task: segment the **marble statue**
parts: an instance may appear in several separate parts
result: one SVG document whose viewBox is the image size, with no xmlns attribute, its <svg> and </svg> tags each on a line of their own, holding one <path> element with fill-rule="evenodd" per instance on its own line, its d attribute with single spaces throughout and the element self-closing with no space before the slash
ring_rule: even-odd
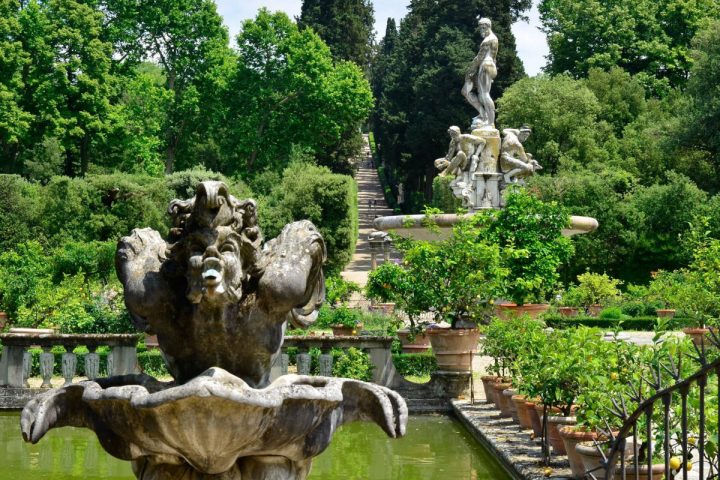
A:
<svg viewBox="0 0 720 480">
<path fill-rule="evenodd" d="M 490 95 L 492 84 L 497 75 L 496 59 L 498 50 L 498 39 L 492 31 L 490 18 L 481 18 L 478 23 L 483 39 L 478 52 L 468 68 L 464 85 L 461 92 L 470 104 L 477 110 L 478 114 L 473 120 L 472 129 L 484 126 L 494 128 L 495 120 L 495 105 Z"/>
<path fill-rule="evenodd" d="M 500 168 L 503 175 L 503 180 L 506 185 L 513 184 L 524 184 L 525 178 L 532 175 L 537 171 L 542 169 L 539 163 L 533 158 L 531 154 L 525 152 L 523 144 L 527 139 L 531 133 L 531 129 L 527 127 L 523 127 L 519 129 L 503 129 L 503 136 L 500 159 Z"/>
<path fill-rule="evenodd" d="M 337 427 L 355 420 L 374 420 L 392 437 L 403 436 L 408 415 L 404 400 L 396 392 L 377 385 L 347 379 L 285 375 L 270 383 L 270 367 L 280 353 L 287 322 L 299 327 L 311 325 L 324 298 L 323 263 L 327 254 L 321 234 L 308 220 L 288 224 L 277 238 L 263 243 L 254 200 L 236 200 L 222 182 L 201 182 L 193 199 L 171 201 L 169 210 L 173 223 L 168 242 L 152 229 L 137 229 L 119 241 L 115 266 L 125 290 L 125 302 L 137 329 L 156 334 L 169 370 L 176 381 L 164 384 L 146 375 L 128 375 L 78 383 L 44 393 L 28 403 L 21 414 L 21 427 L 25 441 L 38 442 L 51 427 L 72 426 L 94 429 L 103 447 L 113 456 L 130 461 L 138 480 L 190 479 L 195 480 L 303 480 L 309 473 L 313 457 L 323 452 Z"/>
<path fill-rule="evenodd" d="M 460 128 L 456 126 L 452 126 L 447 130 L 451 138 L 446 156 L 434 161 L 435 167 L 441 171 L 440 176 L 452 175 L 457 176 L 464 172 L 472 173 L 477 169 L 481 152 L 486 142 L 484 138 L 469 134 L 462 134 Z"/>
</svg>

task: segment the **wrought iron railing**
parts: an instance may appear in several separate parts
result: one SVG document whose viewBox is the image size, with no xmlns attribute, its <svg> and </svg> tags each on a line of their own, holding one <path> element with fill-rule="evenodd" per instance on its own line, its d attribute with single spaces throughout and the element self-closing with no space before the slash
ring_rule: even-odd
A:
<svg viewBox="0 0 720 480">
<path fill-rule="evenodd" d="M 594 443 L 602 457 L 599 467 L 586 471 L 586 477 L 594 480 L 629 479 L 634 480 L 663 478 L 667 480 L 678 479 L 688 480 L 691 470 L 696 464 L 698 475 L 691 478 L 710 479 L 720 479 L 720 417 L 718 413 L 720 394 L 717 383 L 720 372 L 720 338 L 712 329 L 699 344 L 694 343 L 694 353 L 680 353 L 669 357 L 653 369 L 652 378 L 643 377 L 639 385 L 628 385 L 631 392 L 630 398 L 637 407 L 629 413 L 625 401 L 613 399 L 613 413 L 623 421 L 622 427 L 614 435 L 609 424 L 604 434 L 611 439 L 609 444 Z M 681 368 L 686 361 L 696 362 L 698 369 L 693 374 L 683 377 Z M 662 453 L 663 468 L 661 473 L 659 464 L 653 465 L 654 452 Z M 690 432 L 689 416 L 695 416 L 697 432 Z M 673 446 L 680 455 L 673 458 Z M 711 384 L 717 391 L 707 391 Z M 696 461 L 694 451 L 699 455 Z M 715 432 L 707 433 L 717 428 Z"/>
</svg>

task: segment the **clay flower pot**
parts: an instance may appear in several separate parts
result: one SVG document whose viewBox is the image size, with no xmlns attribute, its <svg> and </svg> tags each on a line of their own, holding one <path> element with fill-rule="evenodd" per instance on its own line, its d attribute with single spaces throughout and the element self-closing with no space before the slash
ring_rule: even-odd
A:
<svg viewBox="0 0 720 480">
<path fill-rule="evenodd" d="M 577 422 L 577 418 L 573 416 L 568 417 L 556 415 L 549 415 L 547 420 L 548 422 L 548 440 L 553 449 L 553 452 L 558 455 L 567 455 L 567 451 L 564 443 L 559 431 L 560 427 L 574 426 Z"/>
<path fill-rule="evenodd" d="M 575 307 L 559 307 L 558 310 L 561 316 L 566 317 L 573 317 L 577 316 L 579 312 L 579 308 Z"/>
<path fill-rule="evenodd" d="M 485 375 L 481 377 L 486 399 L 486 403 L 495 403 L 495 392 L 493 388 L 493 384 L 499 381 L 501 377 L 493 375 Z"/>
<path fill-rule="evenodd" d="M 575 426 L 564 426 L 559 429 L 559 433 L 564 445 L 574 479 L 581 479 L 585 478 L 585 468 L 582 459 L 575 449 L 576 445 L 582 442 L 591 442 L 598 439 L 598 434 L 595 432 L 586 431 Z"/>
<path fill-rule="evenodd" d="M 518 394 L 517 389 L 508 388 L 501 393 L 505 396 L 505 401 L 509 408 L 513 421 L 519 425 L 519 421 L 517 409 L 515 404 L 512 400 L 512 397 Z"/>
<path fill-rule="evenodd" d="M 592 470 L 596 471 L 595 476 L 599 478 L 604 478 L 605 470 L 597 469 L 605 460 L 602 453 L 593 442 L 581 442 L 576 444 L 575 451 L 578 456 L 582 461 L 585 472 Z M 626 459 L 632 455 L 634 448 L 634 441 L 629 437 L 626 442 L 625 455 Z M 613 480 L 620 477 L 619 472 L 617 468 L 609 478 Z M 610 449 L 608 445 L 604 445 L 605 455 L 608 455 Z M 626 478 L 634 478 L 629 475 Z M 626 470 L 629 472 L 631 467 Z"/>
<path fill-rule="evenodd" d="M 496 314 L 500 319 L 507 320 L 527 315 L 533 318 L 537 318 L 542 313 L 546 312 L 550 308 L 550 304 L 527 304 L 519 305 L 512 303 L 496 305 Z"/>
<path fill-rule="evenodd" d="M 674 309 L 656 309 L 656 313 L 659 318 L 672 318 L 675 316 L 676 310 Z"/>
<path fill-rule="evenodd" d="M 472 357 L 477 348 L 480 334 L 478 329 L 458 329 L 432 328 L 425 331 L 429 338 L 433 352 L 436 358 L 438 366 L 438 370 L 444 371 L 461 372 L 472 372 Z"/>
<path fill-rule="evenodd" d="M 506 418 L 512 416 L 510 409 L 509 401 L 509 397 L 505 397 L 502 392 L 512 386 L 511 383 L 505 383 L 499 382 L 492 385 L 495 391 L 496 401 L 496 405 L 500 412 L 500 417 Z"/>
<path fill-rule="evenodd" d="M 531 425 L 535 438 L 540 438 L 542 434 L 542 424 L 540 419 L 540 415 L 535 408 L 537 403 L 533 401 L 526 402 L 526 406 Z"/>
<path fill-rule="evenodd" d="M 595 316 L 595 317 L 599 315 L 603 308 L 602 305 L 598 304 L 595 304 L 588 306 L 588 314 L 591 316 Z"/>
<path fill-rule="evenodd" d="M 700 348 L 704 342 L 706 348 L 707 348 L 713 345 L 706 337 L 709 333 L 711 329 L 707 328 L 689 327 L 691 328 L 683 328 L 682 330 L 685 335 L 689 337 L 694 344 Z"/>
<path fill-rule="evenodd" d="M 354 327 L 350 327 L 342 325 L 331 325 L 332 333 L 333 331 L 333 336 L 357 336 L 358 332 L 363 326 L 359 324 Z"/>
<path fill-rule="evenodd" d="M 417 333 L 414 337 L 413 341 L 409 341 L 410 331 L 408 330 L 398 330 L 397 335 L 402 345 L 402 352 L 410 354 L 427 352 L 430 348 L 430 340 L 428 336 L 423 333 Z"/>
<path fill-rule="evenodd" d="M 515 404 L 515 408 L 517 412 L 518 419 L 521 429 L 531 429 L 532 426 L 527 405 L 527 395 L 515 395 L 511 397 L 511 401 Z"/>
</svg>

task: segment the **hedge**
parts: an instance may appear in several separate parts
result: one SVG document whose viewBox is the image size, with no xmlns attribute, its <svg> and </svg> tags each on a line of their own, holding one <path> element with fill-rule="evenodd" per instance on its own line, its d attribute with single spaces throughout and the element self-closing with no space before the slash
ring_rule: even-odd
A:
<svg viewBox="0 0 720 480">
<path fill-rule="evenodd" d="M 418 376 L 420 377 L 429 375 L 437 370 L 437 362 L 434 354 L 430 353 L 405 354 L 400 353 L 398 354 L 393 354 L 393 362 L 397 371 L 403 376 Z"/>
<path fill-rule="evenodd" d="M 566 328 L 580 326 L 585 326 L 606 329 L 614 329 L 621 322 L 620 326 L 622 330 L 647 331 L 654 331 L 658 319 L 656 316 L 636 317 L 621 320 L 613 319 L 606 319 L 588 316 L 566 317 L 556 314 L 545 314 L 543 319 L 547 326 L 555 328 Z M 688 326 L 692 326 L 696 323 L 688 318 L 675 317 L 670 321 L 669 328 L 673 330 L 679 330 Z"/>
</svg>

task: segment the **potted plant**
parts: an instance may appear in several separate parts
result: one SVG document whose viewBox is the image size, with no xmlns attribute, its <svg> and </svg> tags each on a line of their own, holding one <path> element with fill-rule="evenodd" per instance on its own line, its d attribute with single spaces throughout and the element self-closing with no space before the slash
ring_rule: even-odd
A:
<svg viewBox="0 0 720 480">
<path fill-rule="evenodd" d="M 478 214 L 456 225 L 453 229 L 453 235 L 445 241 L 433 242 L 396 238 L 393 245 L 404 255 L 401 263 L 385 263 L 369 274 L 366 291 L 369 298 L 395 302 L 398 308 L 408 315 L 411 330 L 416 334 L 423 330 L 428 336 L 440 370 L 451 371 L 471 371 L 472 351 L 477 349 L 479 334 L 476 323 L 490 321 L 492 301 L 508 271 L 502 265 L 501 248 L 482 238 L 484 215 Z M 432 312 L 434 325 L 420 324 L 417 320 L 423 312 Z M 451 328 L 435 328 L 445 323 Z"/>
<path fill-rule="evenodd" d="M 602 311 L 604 305 L 611 302 L 616 301 L 620 298 L 621 294 L 618 287 L 623 283 L 619 280 L 610 277 L 606 274 L 599 274 L 587 272 L 577 276 L 578 284 L 570 287 L 564 297 L 564 304 L 583 307 L 589 315 L 596 316 Z"/>
<path fill-rule="evenodd" d="M 558 268 L 569 259 L 574 249 L 570 240 L 562 235 L 562 230 L 568 225 L 569 217 L 565 209 L 554 203 L 542 202 L 523 190 L 513 190 L 508 194 L 505 208 L 491 213 L 486 221 L 485 238 L 493 244 L 499 245 L 503 250 L 503 263 L 510 270 L 504 281 L 501 296 L 510 300 L 513 303 L 498 305 L 497 312 L 501 317 L 528 315 L 535 317 L 549 308 L 548 301 L 554 290 L 559 279 Z"/>
<path fill-rule="evenodd" d="M 358 310 L 349 308 L 345 306 L 341 306 L 334 309 L 331 326 L 334 336 L 356 336 L 362 327 L 360 320 L 360 313 Z"/>
</svg>

